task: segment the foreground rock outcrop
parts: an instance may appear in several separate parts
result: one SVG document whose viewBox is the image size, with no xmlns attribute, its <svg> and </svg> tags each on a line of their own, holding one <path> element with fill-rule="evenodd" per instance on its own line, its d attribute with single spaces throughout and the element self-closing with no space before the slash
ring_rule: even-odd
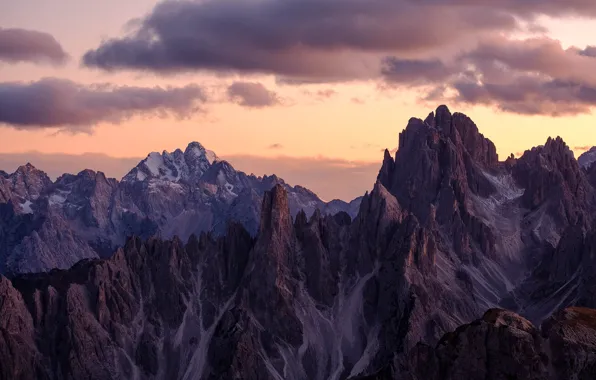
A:
<svg viewBox="0 0 596 380">
<path fill-rule="evenodd" d="M 435 347 L 420 343 L 409 354 L 407 358 L 398 358 L 396 374 L 385 375 L 385 379 L 423 380 L 487 380 L 510 379 L 528 380 L 591 379 L 596 378 L 596 310 L 576 307 L 560 311 L 545 321 L 540 330 L 533 326 L 529 321 L 514 313 L 500 309 L 492 309 L 486 312 L 483 317 L 450 333 L 446 334 Z"/>
</svg>

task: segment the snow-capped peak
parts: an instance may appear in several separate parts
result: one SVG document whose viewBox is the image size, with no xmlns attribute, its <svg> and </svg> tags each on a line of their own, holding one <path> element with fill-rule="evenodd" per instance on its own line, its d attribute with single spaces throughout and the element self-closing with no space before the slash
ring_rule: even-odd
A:
<svg viewBox="0 0 596 380">
<path fill-rule="evenodd" d="M 160 169 L 163 169 L 164 163 L 163 156 L 157 152 L 153 152 L 149 154 L 144 162 L 145 166 L 153 176 L 160 176 Z M 164 151 L 165 155 L 168 153 Z"/>
<path fill-rule="evenodd" d="M 578 161 L 579 165 L 584 168 L 587 169 L 593 164 L 596 162 L 596 147 L 593 147 L 588 151 L 579 156 Z"/>
<path fill-rule="evenodd" d="M 202 158 L 201 157 L 206 158 L 209 164 L 213 164 L 214 162 L 219 160 L 216 154 L 212 151 L 207 149 L 200 143 L 195 141 L 190 143 L 187 147 L 185 151 L 185 156 Z"/>
<path fill-rule="evenodd" d="M 209 168 L 218 159 L 215 153 L 206 149 L 199 142 L 193 142 L 189 144 L 184 152 L 178 149 L 171 153 L 165 150 L 161 153 L 157 152 L 152 152 L 123 178 L 123 181 L 128 182 L 143 181 L 155 179 L 176 182 L 182 181 L 193 182 L 199 179 Z"/>
</svg>

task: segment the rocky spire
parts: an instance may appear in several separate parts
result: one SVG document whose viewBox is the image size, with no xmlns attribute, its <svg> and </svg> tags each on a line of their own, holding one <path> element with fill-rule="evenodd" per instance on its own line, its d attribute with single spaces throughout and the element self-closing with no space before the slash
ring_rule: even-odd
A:
<svg viewBox="0 0 596 380">
<path fill-rule="evenodd" d="M 386 148 L 384 152 L 384 157 L 383 161 L 382 166 L 377 177 L 377 181 L 384 185 L 386 187 L 391 186 L 393 178 L 392 178 L 395 167 L 395 161 L 391 156 L 389 151 Z"/>
<path fill-rule="evenodd" d="M 262 325 L 267 326 L 278 336 L 282 336 L 288 342 L 294 344 L 301 341 L 300 323 L 293 312 L 293 301 L 298 289 L 299 270 L 302 266 L 296 251 L 296 239 L 289 207 L 287 192 L 283 185 L 274 185 L 272 190 L 265 192 L 262 203 L 259 233 L 248 266 L 251 270 L 246 281 L 248 302 Z M 276 309 L 284 318 L 275 318 L 271 308 Z"/>
<path fill-rule="evenodd" d="M 53 183 L 44 171 L 39 170 L 29 163 L 25 165 L 18 167 L 16 171 L 10 175 L 9 174 L 8 180 L 12 182 L 12 190 L 13 194 L 18 196 L 22 199 L 33 200 L 39 198 L 45 188 Z"/>
<path fill-rule="evenodd" d="M 516 180 L 525 190 L 522 200 L 525 207 L 532 210 L 542 207 L 548 208 L 548 212 L 555 220 L 556 226 L 572 225 L 582 220 L 589 224 L 593 217 L 590 213 L 586 214 L 585 210 L 595 204 L 595 194 L 587 179 L 585 174 L 580 168 L 571 151 L 564 141 L 559 137 L 553 139 L 549 137 L 545 145 L 526 151 L 513 168 L 513 174 Z"/>
</svg>

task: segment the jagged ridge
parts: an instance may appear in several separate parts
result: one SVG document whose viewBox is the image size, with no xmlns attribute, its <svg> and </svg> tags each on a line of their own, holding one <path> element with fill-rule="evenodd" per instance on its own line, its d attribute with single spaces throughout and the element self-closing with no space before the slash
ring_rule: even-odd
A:
<svg viewBox="0 0 596 380">
<path fill-rule="evenodd" d="M 167 239 L 177 235 L 186 241 L 190 235 L 206 231 L 222 234 L 228 221 L 235 220 L 243 224 L 252 235 L 257 233 L 261 199 L 265 191 L 280 183 L 289 191 L 292 216 L 303 208 L 310 216 L 317 207 L 324 213 L 348 211 L 355 216 L 359 199 L 350 204 L 338 200 L 328 203 L 323 202 L 316 194 L 300 186 L 292 187 L 276 176 L 255 177 L 236 170 L 227 162 L 219 160 L 214 153 L 205 149 L 201 144 L 193 142 L 183 151 L 151 153 L 125 176 L 121 182 L 105 177 L 104 173 L 85 170 L 76 175 L 65 174 L 53 182 L 46 175 L 29 164 L 19 168 L 14 174 L 0 176 L 0 273 L 12 272 L 16 273 L 45 271 L 55 268 L 67 268 L 83 258 L 109 257 L 118 247 L 123 245 L 127 236 L 136 235 L 147 238 L 156 234 Z"/>
</svg>

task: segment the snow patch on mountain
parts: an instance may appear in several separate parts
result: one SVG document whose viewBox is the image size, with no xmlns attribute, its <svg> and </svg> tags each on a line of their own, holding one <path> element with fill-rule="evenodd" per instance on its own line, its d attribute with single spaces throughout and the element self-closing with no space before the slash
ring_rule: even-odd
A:
<svg viewBox="0 0 596 380">
<path fill-rule="evenodd" d="M 57 193 L 51 195 L 48 199 L 49 205 L 51 206 L 58 205 L 62 205 L 66 202 L 67 198 L 67 197 L 70 193 L 70 191 L 58 190 Z"/>
<path fill-rule="evenodd" d="M 33 214 L 33 210 L 31 207 L 32 203 L 33 204 L 30 200 L 26 200 L 24 203 L 20 204 L 21 209 L 23 213 L 28 214 Z"/>
<path fill-rule="evenodd" d="M 160 174 L 160 169 L 162 169 L 164 164 L 163 159 L 163 158 L 160 154 L 156 152 L 151 152 L 153 153 L 150 153 L 145 161 L 145 165 L 153 176 L 159 176 Z"/>
<path fill-rule="evenodd" d="M 194 142 L 189 144 L 184 152 L 178 149 L 171 153 L 165 150 L 161 153 L 157 152 L 152 152 L 122 179 L 123 182 L 141 182 L 152 179 L 157 179 L 175 182 L 185 181 L 190 183 L 195 182 L 210 168 L 212 164 L 218 160 L 217 155 L 212 151 L 205 149 L 199 142 Z"/>
<path fill-rule="evenodd" d="M 205 152 L 205 156 L 210 164 L 212 164 L 216 161 L 219 160 L 217 155 L 213 151 L 209 150 L 206 150 Z"/>
</svg>

